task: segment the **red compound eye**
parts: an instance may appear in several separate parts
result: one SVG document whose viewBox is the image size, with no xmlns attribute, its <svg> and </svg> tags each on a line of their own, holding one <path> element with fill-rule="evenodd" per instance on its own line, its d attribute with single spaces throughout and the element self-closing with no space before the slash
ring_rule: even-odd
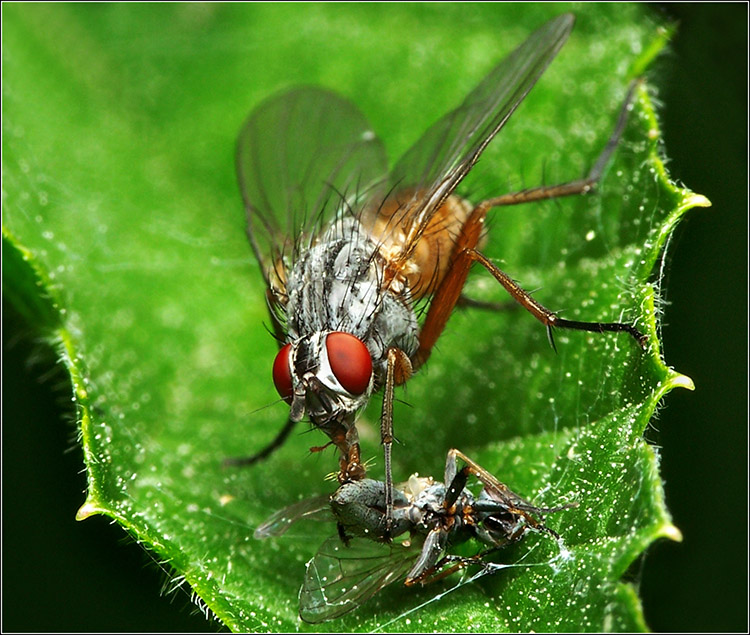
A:
<svg viewBox="0 0 750 635">
<path fill-rule="evenodd" d="M 362 341 L 349 333 L 339 332 L 333 332 L 326 337 L 326 345 L 330 367 L 342 387 L 352 394 L 358 395 L 364 393 L 369 385 L 372 372 L 372 361 L 369 351 Z"/>
<path fill-rule="evenodd" d="M 278 392 L 283 399 L 288 400 L 293 396 L 293 389 L 289 357 L 291 348 L 291 344 L 288 343 L 280 349 L 274 361 L 272 373 L 275 386 Z"/>
</svg>

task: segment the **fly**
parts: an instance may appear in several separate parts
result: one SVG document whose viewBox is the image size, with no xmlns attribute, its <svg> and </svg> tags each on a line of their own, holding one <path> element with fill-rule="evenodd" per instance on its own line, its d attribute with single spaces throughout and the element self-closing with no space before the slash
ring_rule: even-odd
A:
<svg viewBox="0 0 750 635">
<path fill-rule="evenodd" d="M 512 298 L 546 326 L 551 343 L 553 328 L 600 332 L 625 332 L 645 349 L 647 338 L 632 324 L 564 320 L 538 302 L 479 251 L 486 216 L 490 208 L 588 192 L 596 185 L 623 132 L 636 83 L 632 84 L 612 136 L 587 177 L 557 185 L 537 187 L 471 204 L 453 193 L 565 43 L 575 22 L 572 14 L 563 14 L 546 23 L 492 70 L 457 108 L 438 120 L 388 172 L 384 148 L 363 116 L 350 101 L 322 88 L 298 87 L 269 98 L 253 111 L 239 134 L 236 159 L 239 182 L 246 209 L 248 239 L 263 271 L 272 326 L 280 348 L 273 365 L 273 380 L 279 394 L 291 406 L 287 423 L 267 447 L 249 458 L 228 460 L 233 464 L 249 464 L 266 457 L 285 441 L 295 424 L 306 416 L 339 450 L 339 483 L 363 479 L 366 471 L 361 461 L 356 416 L 375 392 L 382 391 L 381 437 L 384 453 L 386 509 L 392 509 L 391 455 L 394 391 L 425 363 L 461 296 L 471 266 L 478 261 L 506 290 Z"/>
<path fill-rule="evenodd" d="M 486 560 L 487 556 L 505 546 L 521 540 L 529 530 L 542 532 L 559 540 L 558 535 L 543 523 L 543 515 L 577 506 L 572 504 L 549 508 L 536 507 L 517 495 L 490 473 L 458 450 L 452 449 L 447 456 L 443 483 L 414 475 L 408 481 L 394 488 L 392 523 L 389 530 L 386 512 L 386 486 L 384 482 L 367 479 L 342 484 L 332 496 L 307 499 L 275 513 L 254 532 L 257 539 L 283 535 L 293 522 L 309 517 L 334 517 L 340 532 L 324 542 L 316 554 L 307 564 L 305 578 L 300 591 L 300 617 L 307 622 L 316 623 L 336 618 L 355 609 L 387 585 L 403 578 L 407 586 L 437 581 L 466 566 L 478 565 L 488 572 L 503 567 Z M 472 538 L 486 545 L 487 549 L 472 557 L 449 554 L 451 548 Z M 484 487 L 476 498 L 466 487 L 469 475 L 474 475 Z M 457 470 L 457 458 L 466 463 L 461 470 Z"/>
</svg>

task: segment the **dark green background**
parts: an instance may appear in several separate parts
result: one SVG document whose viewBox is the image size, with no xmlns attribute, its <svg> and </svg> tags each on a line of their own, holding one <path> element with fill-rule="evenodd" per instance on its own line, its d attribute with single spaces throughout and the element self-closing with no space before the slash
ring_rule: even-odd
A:
<svg viewBox="0 0 750 635">
<path fill-rule="evenodd" d="M 712 200 L 713 208 L 690 211 L 671 244 L 663 334 L 666 362 L 694 380 L 697 392 L 673 391 L 647 436 L 660 447 L 668 506 L 684 535 L 683 544 L 661 542 L 651 547 L 641 571 L 633 572 L 640 581 L 647 622 L 656 631 L 741 631 L 747 629 L 747 217 L 747 5 L 666 5 L 662 10 L 681 21 L 670 52 L 661 63 L 662 119 L 671 176 Z M 73 517 L 84 496 L 81 450 L 76 443 L 69 389 L 64 373 L 53 370 L 52 354 L 34 342 L 35 334 L 3 303 L 3 630 L 21 631 L 175 631 L 220 629 L 197 614 L 183 591 L 164 599 L 159 592 L 167 577 L 139 546 L 127 542 L 121 529 L 100 516 L 79 524 Z"/>
</svg>

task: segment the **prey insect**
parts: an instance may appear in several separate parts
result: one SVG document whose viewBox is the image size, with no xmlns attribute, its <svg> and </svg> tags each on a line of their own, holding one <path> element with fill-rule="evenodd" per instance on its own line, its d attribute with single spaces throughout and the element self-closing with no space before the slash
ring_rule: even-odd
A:
<svg viewBox="0 0 750 635">
<path fill-rule="evenodd" d="M 647 338 L 632 324 L 616 322 L 585 322 L 562 319 L 539 303 L 479 250 L 487 214 L 491 208 L 588 192 L 596 185 L 623 132 L 634 89 L 632 85 L 612 136 L 587 177 L 557 185 L 537 187 L 488 199 L 472 206 L 454 191 L 560 50 L 573 27 L 574 17 L 565 13 L 543 25 L 491 71 L 457 108 L 438 120 L 388 172 L 383 146 L 355 105 L 331 92 L 315 87 L 299 87 L 269 98 L 253 111 L 240 132 L 237 148 L 237 172 L 246 210 L 248 239 L 263 271 L 272 326 L 280 348 L 273 365 L 273 381 L 281 397 L 291 406 L 287 423 L 268 446 L 250 458 L 228 460 L 233 464 L 249 464 L 267 456 L 284 442 L 297 422 L 306 417 L 339 449 L 339 483 L 363 479 L 366 471 L 361 461 L 356 416 L 375 392 L 382 391 L 381 440 L 384 450 L 386 521 L 392 521 L 393 490 L 391 472 L 394 391 L 427 361 L 455 306 L 463 300 L 462 291 L 472 264 L 479 263 L 505 288 L 512 298 L 546 326 L 551 341 L 553 329 L 627 333 L 643 348 Z"/>
<path fill-rule="evenodd" d="M 414 475 L 406 482 L 394 488 L 393 519 L 389 530 L 386 515 L 386 487 L 384 482 L 367 479 L 342 484 L 331 497 L 320 497 L 304 500 L 274 514 L 254 532 L 257 539 L 283 535 L 294 522 L 315 515 L 333 516 L 337 523 L 339 535 L 328 538 L 307 565 L 305 579 L 300 592 L 300 617 L 305 621 L 315 623 L 336 618 L 356 608 L 388 584 L 403 578 L 407 586 L 437 581 L 466 566 L 477 565 L 489 572 L 502 566 L 485 560 L 489 554 L 507 545 L 521 540 L 530 529 L 559 539 L 558 535 L 543 523 L 543 514 L 561 511 L 576 506 L 571 504 L 550 508 L 536 507 L 513 492 L 485 469 L 456 449 L 448 451 L 443 482 Z M 488 547 L 471 558 L 450 554 L 450 549 L 472 537 Z M 469 475 L 474 475 L 484 487 L 477 498 L 467 488 Z M 465 465 L 457 471 L 457 459 L 461 459 Z"/>
</svg>

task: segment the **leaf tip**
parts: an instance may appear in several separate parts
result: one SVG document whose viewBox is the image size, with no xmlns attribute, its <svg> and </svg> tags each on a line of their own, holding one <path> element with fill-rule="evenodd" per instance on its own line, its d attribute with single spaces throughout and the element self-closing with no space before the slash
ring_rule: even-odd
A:
<svg viewBox="0 0 750 635">
<path fill-rule="evenodd" d="M 82 521 L 94 515 L 107 513 L 107 510 L 102 507 L 95 502 L 88 499 L 78 510 L 75 517 L 76 521 Z"/>
<path fill-rule="evenodd" d="M 695 386 L 693 380 L 689 377 L 685 375 L 677 373 L 675 373 L 670 377 L 669 384 L 670 389 L 674 387 L 684 388 L 691 391 L 695 391 Z"/>
<path fill-rule="evenodd" d="M 711 207 L 712 205 L 711 201 L 706 197 L 700 194 L 691 193 L 684 199 L 684 205 L 689 208 L 696 207 Z"/>
<path fill-rule="evenodd" d="M 676 542 L 682 542 L 683 536 L 680 530 L 673 524 L 669 523 L 663 527 L 662 534 L 665 537 Z"/>
</svg>

